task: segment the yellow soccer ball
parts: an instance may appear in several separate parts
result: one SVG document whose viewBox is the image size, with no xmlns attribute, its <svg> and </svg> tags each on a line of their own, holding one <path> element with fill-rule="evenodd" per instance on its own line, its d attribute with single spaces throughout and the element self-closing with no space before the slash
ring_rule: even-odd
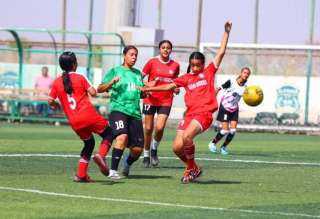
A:
<svg viewBox="0 0 320 219">
<path fill-rule="evenodd" d="M 262 89 L 258 86 L 254 85 L 253 85 L 246 87 L 246 88 L 243 94 L 243 99 L 246 104 L 250 106 L 256 106 L 260 104 L 263 100 L 263 93 Z"/>
</svg>

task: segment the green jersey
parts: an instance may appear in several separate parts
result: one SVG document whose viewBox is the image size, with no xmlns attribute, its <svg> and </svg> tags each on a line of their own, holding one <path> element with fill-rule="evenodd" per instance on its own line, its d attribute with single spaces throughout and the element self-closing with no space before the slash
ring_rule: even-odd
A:
<svg viewBox="0 0 320 219">
<path fill-rule="evenodd" d="M 120 80 L 111 86 L 110 92 L 111 90 L 110 105 L 110 112 L 114 111 L 118 111 L 130 116 L 141 119 L 140 102 L 140 91 L 135 87 L 139 86 L 143 86 L 142 78 L 142 74 L 139 70 L 134 68 L 130 69 L 125 67 L 121 65 L 122 66 L 115 67 L 108 71 L 103 78 L 102 83 L 109 83 L 113 78 L 119 76 Z"/>
</svg>

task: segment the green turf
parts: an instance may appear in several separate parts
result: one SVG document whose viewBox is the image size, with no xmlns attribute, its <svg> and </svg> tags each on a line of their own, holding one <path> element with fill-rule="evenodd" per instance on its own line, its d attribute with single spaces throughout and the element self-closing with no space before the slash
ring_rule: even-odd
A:
<svg viewBox="0 0 320 219">
<path fill-rule="evenodd" d="M 172 206 L 152 205 L 145 203 L 136 203 L 55 196 L 17 191 L 11 191 L 0 189 L 0 218 L 166 218 L 302 218 L 307 215 L 320 216 L 320 165 L 292 165 L 215 161 L 198 161 L 204 172 L 198 183 L 183 185 L 179 182 L 184 167 L 178 160 L 170 159 L 161 161 L 160 167 L 147 169 L 143 168 L 140 160 L 133 166 L 130 177 L 117 182 L 113 182 L 101 175 L 93 164 L 90 169 L 90 176 L 98 181 L 92 184 L 81 184 L 73 183 L 72 179 L 77 163 L 77 158 L 47 157 L 0 157 L 0 187 L 6 187 L 37 190 L 74 195 L 81 195 L 102 198 L 109 198 L 173 204 Z M 320 137 L 314 136 L 265 134 L 261 133 L 238 133 L 233 142 L 230 149 L 232 155 L 228 156 L 215 155 L 208 153 L 207 144 L 213 133 L 212 131 L 199 136 L 196 141 L 196 155 L 200 158 L 217 158 L 231 160 L 283 161 L 298 163 L 320 163 Z M 77 155 L 80 151 L 82 146 L 81 142 L 68 126 L 59 127 L 34 124 L 12 124 L 0 123 L 0 154 L 31 153 L 70 154 Z M 160 147 L 159 156 L 174 157 L 170 147 L 175 134 L 174 130 L 166 130 L 165 138 Z M 185 208 L 176 204 L 211 207 L 211 209 Z M 100 142 L 98 136 L 95 142 Z M 252 210 L 248 212 L 243 210 Z"/>
</svg>

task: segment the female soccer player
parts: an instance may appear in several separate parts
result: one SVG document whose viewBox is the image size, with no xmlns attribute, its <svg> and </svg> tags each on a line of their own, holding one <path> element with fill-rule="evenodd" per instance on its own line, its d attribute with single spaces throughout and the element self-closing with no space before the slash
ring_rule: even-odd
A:
<svg viewBox="0 0 320 219">
<path fill-rule="evenodd" d="M 228 154 L 227 146 L 232 140 L 235 135 L 238 122 L 239 106 L 238 104 L 243 94 L 246 87 L 246 83 L 251 73 L 250 69 L 247 67 L 243 67 L 241 71 L 237 78 L 227 80 L 222 86 L 218 88 L 218 93 L 222 88 L 224 91 L 220 103 L 217 118 L 218 121 L 221 122 L 222 128 L 217 134 L 215 138 L 209 143 L 209 150 L 214 153 L 217 153 L 217 149 L 216 145 L 225 135 L 226 138 L 220 149 L 220 152 L 223 156 Z"/>
<path fill-rule="evenodd" d="M 144 143 L 144 138 L 142 121 L 140 107 L 141 92 L 135 88 L 138 86 L 143 86 L 142 77 L 141 72 L 133 67 L 137 59 L 138 51 L 136 47 L 131 45 L 125 47 L 123 51 L 124 60 L 123 64 L 117 67 L 113 68 L 105 74 L 102 83 L 98 88 L 98 92 L 103 92 L 110 91 L 111 95 L 110 100 L 110 114 L 109 118 L 110 122 L 116 142 L 113 148 L 112 155 L 112 161 L 109 176 L 112 179 L 119 179 L 121 178 L 117 172 L 120 159 L 121 159 L 123 152 L 126 147 L 130 147 L 130 154 L 124 161 L 123 175 L 128 176 L 130 167 L 139 157 L 142 152 Z"/>
<path fill-rule="evenodd" d="M 64 73 L 54 81 L 49 96 L 48 104 L 54 109 L 59 106 L 59 103 L 54 100 L 58 99 L 65 113 L 72 128 L 84 143 L 84 146 L 80 155 L 81 157 L 79 161 L 77 173 L 74 178 L 74 182 L 92 182 L 87 172 L 90 159 L 95 145 L 95 141 L 92 133 L 98 133 L 103 139 L 100 146 L 100 151 L 109 147 L 113 140 L 111 128 L 109 127 L 108 122 L 99 114 L 97 112 L 91 103 L 88 94 L 92 96 L 96 96 L 96 91 L 92 86 L 85 76 L 82 75 L 75 72 L 77 68 L 77 60 L 74 53 L 68 51 L 59 56 L 59 62 L 60 66 Z M 109 171 L 107 165 L 103 166 L 99 166 L 101 172 L 107 175 Z"/>
<path fill-rule="evenodd" d="M 145 167 L 150 167 L 150 143 L 151 145 L 151 163 L 153 166 L 157 166 L 159 162 L 157 154 L 157 150 L 161 140 L 163 136 L 164 129 L 171 109 L 173 98 L 173 91 L 169 91 L 159 92 L 155 92 L 151 93 L 148 97 L 144 99 L 143 104 L 144 124 L 144 157 L 143 162 Z M 143 69 L 143 76 L 148 76 L 148 81 L 156 81 L 156 85 L 160 85 L 172 82 L 174 78 L 178 76 L 180 67 L 179 64 L 170 58 L 170 55 L 172 51 L 172 43 L 168 40 L 164 40 L 159 43 L 159 56 L 151 59 L 147 62 Z M 155 131 L 152 140 L 152 134 L 154 127 L 154 117 L 157 112 Z"/>
<path fill-rule="evenodd" d="M 193 52 L 189 58 L 189 62 L 188 73 L 173 80 L 173 82 L 168 84 L 152 87 L 147 87 L 139 88 L 143 91 L 155 91 L 172 90 L 178 87 L 184 87 L 186 91 L 185 97 L 186 111 L 184 118 L 179 125 L 176 137 L 173 144 L 173 150 L 176 154 L 186 165 L 186 169 L 182 178 L 182 183 L 188 183 L 196 179 L 201 173 L 201 169 L 196 164 L 194 159 L 195 147 L 193 140 L 195 136 L 209 128 L 212 122 L 212 114 L 218 107 L 215 92 L 214 81 L 216 72 L 223 58 L 225 53 L 230 31 L 233 24 L 229 21 L 225 23 L 225 31 L 222 38 L 221 45 L 212 63 L 210 63 L 205 69 L 205 58 L 203 54 L 199 52 Z"/>
</svg>

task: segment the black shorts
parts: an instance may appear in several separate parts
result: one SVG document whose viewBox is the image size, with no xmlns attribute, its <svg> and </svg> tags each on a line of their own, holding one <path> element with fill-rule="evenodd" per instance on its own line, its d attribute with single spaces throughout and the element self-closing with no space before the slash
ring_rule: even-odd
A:
<svg viewBox="0 0 320 219">
<path fill-rule="evenodd" d="M 238 108 L 236 111 L 232 112 L 231 112 L 227 110 L 221 105 L 220 105 L 218 113 L 217 118 L 218 121 L 223 122 L 238 121 L 239 112 Z"/>
<path fill-rule="evenodd" d="M 171 110 L 171 106 L 154 106 L 149 104 L 145 104 L 144 102 L 143 107 L 143 114 L 148 115 L 155 115 L 155 113 L 160 114 L 164 114 L 168 116 L 169 116 Z"/>
<path fill-rule="evenodd" d="M 137 146 L 140 147 L 144 147 L 144 136 L 142 120 L 141 119 L 137 119 L 133 117 L 117 111 L 114 111 L 110 113 L 109 118 L 109 122 L 112 129 L 113 135 L 115 139 L 118 135 L 125 134 L 129 135 L 128 136 L 128 142 L 127 147 Z"/>
</svg>

